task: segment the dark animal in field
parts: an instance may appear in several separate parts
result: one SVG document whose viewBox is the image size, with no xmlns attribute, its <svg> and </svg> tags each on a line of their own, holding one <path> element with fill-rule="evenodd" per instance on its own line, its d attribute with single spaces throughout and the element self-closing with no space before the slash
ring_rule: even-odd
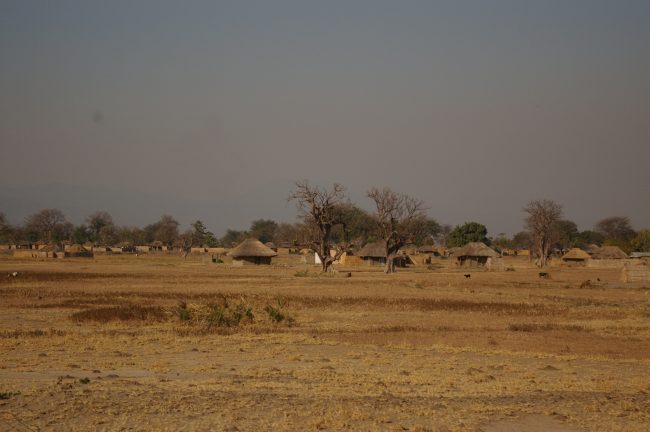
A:
<svg viewBox="0 0 650 432">
<path fill-rule="evenodd" d="M 597 281 L 600 282 L 601 281 L 600 278 L 597 278 Z"/>
<path fill-rule="evenodd" d="M 470 279 L 471 278 L 471 274 L 464 274 L 464 276 L 466 279 Z"/>
<path fill-rule="evenodd" d="M 587 288 L 591 286 L 591 281 L 589 280 L 585 280 L 587 281 L 582 282 L 580 286 L 580 288 Z"/>
<path fill-rule="evenodd" d="M 550 274 L 546 272 L 539 272 L 538 277 L 539 275 L 539 278 L 549 279 L 550 278 Z"/>
</svg>

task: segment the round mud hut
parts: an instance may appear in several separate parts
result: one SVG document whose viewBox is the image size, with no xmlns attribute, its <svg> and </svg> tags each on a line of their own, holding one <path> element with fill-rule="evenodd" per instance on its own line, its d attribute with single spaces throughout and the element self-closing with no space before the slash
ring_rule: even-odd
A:
<svg viewBox="0 0 650 432">
<path fill-rule="evenodd" d="M 271 258 L 277 256 L 277 253 L 256 239 L 249 238 L 245 240 L 227 254 L 233 258 L 233 265 L 271 265 Z"/>
<path fill-rule="evenodd" d="M 499 254 L 488 246 L 481 242 L 471 242 L 454 251 L 453 255 L 456 260 L 457 265 L 464 267 L 483 267 L 485 266 L 494 259 L 499 258 Z"/>
<path fill-rule="evenodd" d="M 605 260 L 618 259 L 627 259 L 628 255 L 617 246 L 602 246 L 593 252 L 591 255 L 593 259 Z"/>
<path fill-rule="evenodd" d="M 591 257 L 588 253 L 581 249 L 577 248 L 573 248 L 560 258 L 564 263 L 578 265 L 582 265 L 586 264 L 586 261 L 591 259 Z"/>
<path fill-rule="evenodd" d="M 370 265 L 385 266 L 387 258 L 385 247 L 385 242 L 381 240 L 370 243 L 368 243 L 355 254 Z M 405 257 L 398 251 L 398 253 L 394 259 L 394 265 L 397 267 L 405 267 L 406 263 Z"/>
</svg>

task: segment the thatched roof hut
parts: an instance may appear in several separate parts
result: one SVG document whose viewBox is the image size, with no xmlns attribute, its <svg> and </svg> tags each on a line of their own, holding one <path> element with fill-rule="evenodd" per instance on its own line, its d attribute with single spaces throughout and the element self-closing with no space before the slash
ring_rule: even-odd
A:
<svg viewBox="0 0 650 432">
<path fill-rule="evenodd" d="M 624 252 L 617 246 L 602 246 L 592 253 L 592 258 L 597 259 L 627 259 L 628 255 Z"/>
<path fill-rule="evenodd" d="M 479 267 L 487 265 L 488 259 L 500 257 L 498 253 L 481 242 L 471 242 L 459 248 L 454 251 L 453 255 L 456 259 L 458 265 L 463 266 Z"/>
<path fill-rule="evenodd" d="M 245 240 L 236 247 L 226 254 L 233 258 L 233 264 L 237 265 L 252 264 L 271 264 L 271 258 L 277 256 L 277 253 L 256 239 L 250 238 Z"/>
<path fill-rule="evenodd" d="M 367 244 L 357 252 L 354 254 L 371 265 L 385 265 L 387 259 L 385 247 L 385 241 L 380 240 Z M 408 257 L 398 252 L 397 256 L 395 256 L 394 261 L 395 266 L 400 267 L 404 267 L 407 265 Z"/>
<path fill-rule="evenodd" d="M 380 240 L 367 244 L 356 253 L 356 255 L 362 258 L 386 258 L 385 243 Z"/>
<path fill-rule="evenodd" d="M 581 249 L 577 248 L 573 248 L 561 257 L 561 260 L 565 262 L 579 262 L 583 263 L 587 260 L 591 259 L 591 256 L 586 252 Z"/>
</svg>

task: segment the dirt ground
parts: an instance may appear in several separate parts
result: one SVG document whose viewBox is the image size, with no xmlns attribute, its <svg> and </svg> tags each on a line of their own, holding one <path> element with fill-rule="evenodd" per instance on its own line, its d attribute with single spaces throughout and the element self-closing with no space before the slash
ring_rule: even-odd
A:
<svg viewBox="0 0 650 432">
<path fill-rule="evenodd" d="M 391 276 L 372 268 L 343 269 L 332 276 L 318 276 L 314 267 L 288 262 L 262 268 L 236 267 L 205 262 L 201 258 L 118 256 L 50 261 L 34 261 L 0 258 L 0 430 L 17 431 L 40 430 L 215 430 L 238 431 L 258 430 L 519 431 L 650 431 L 650 286 L 621 284 L 617 269 L 550 268 L 551 279 L 541 279 L 525 259 L 507 259 L 511 271 L 492 273 L 471 270 L 471 278 L 446 266 L 406 268 Z"/>
</svg>

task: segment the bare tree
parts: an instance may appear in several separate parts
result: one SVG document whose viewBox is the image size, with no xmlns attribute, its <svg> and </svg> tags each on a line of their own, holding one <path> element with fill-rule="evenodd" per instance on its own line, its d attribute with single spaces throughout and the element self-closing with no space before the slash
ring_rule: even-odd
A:
<svg viewBox="0 0 650 432">
<path fill-rule="evenodd" d="M 441 246 L 446 247 L 450 238 L 450 235 L 453 230 L 452 226 L 448 224 L 443 224 L 440 228 L 437 238 L 438 241 Z"/>
<path fill-rule="evenodd" d="M 375 218 L 378 236 L 385 245 L 386 260 L 385 273 L 395 273 L 394 261 L 399 249 L 412 241 L 426 225 L 425 207 L 422 201 L 404 194 L 397 193 L 388 188 L 381 189 L 373 188 L 367 192 L 367 196 L 375 202 L 376 208 Z"/>
<path fill-rule="evenodd" d="M 62 229 L 66 223 L 66 219 L 61 211 L 57 209 L 45 209 L 37 213 L 28 217 L 26 221 L 26 226 L 28 230 L 36 234 L 40 240 L 51 244 L 52 242 Z"/>
<path fill-rule="evenodd" d="M 637 235 L 631 225 L 630 219 L 628 217 L 620 216 L 614 216 L 603 219 L 597 222 L 595 226 L 595 231 L 603 235 L 606 240 L 623 241 L 629 241 Z"/>
<path fill-rule="evenodd" d="M 346 249 L 332 242 L 332 227 L 342 224 L 340 208 L 346 201 L 345 188 L 341 185 L 335 183 L 330 190 L 310 185 L 308 181 L 295 182 L 296 189 L 289 197 L 289 201 L 295 201 L 299 212 L 307 230 L 311 248 L 320 258 L 323 273 L 331 270 L 331 266 Z M 331 250 L 336 250 L 335 256 L 331 256 Z"/>
<path fill-rule="evenodd" d="M 538 265 L 542 267 L 546 266 L 550 251 L 552 245 L 557 242 L 559 234 L 558 231 L 558 222 L 562 216 L 562 206 L 553 200 L 540 200 L 532 201 L 524 207 L 524 212 L 528 214 L 526 221 L 526 227 L 532 239 L 535 251 L 538 257 Z"/>
</svg>

